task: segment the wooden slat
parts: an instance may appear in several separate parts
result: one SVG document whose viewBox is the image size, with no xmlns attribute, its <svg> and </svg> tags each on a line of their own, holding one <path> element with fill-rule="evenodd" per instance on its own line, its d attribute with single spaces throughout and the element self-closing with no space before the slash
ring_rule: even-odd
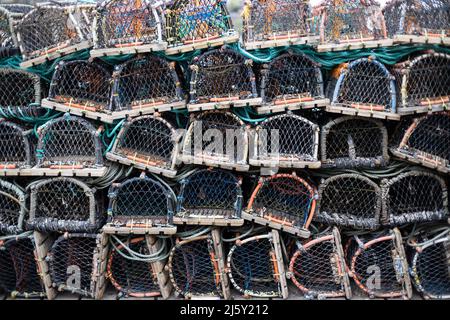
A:
<svg viewBox="0 0 450 320">
<path fill-rule="evenodd" d="M 157 261 L 152 263 L 152 268 L 154 273 L 156 274 L 161 294 L 164 299 L 168 299 L 170 296 L 173 288 L 168 272 L 165 267 L 167 262 L 167 258 L 163 260 Z M 145 236 L 148 247 L 150 255 L 151 254 L 158 252 L 161 248 L 155 236 L 147 235 Z"/>
<path fill-rule="evenodd" d="M 115 226 L 112 224 L 106 224 L 102 229 L 104 233 L 108 234 L 131 235 L 135 234 L 138 235 L 146 235 L 144 234 L 153 235 L 171 235 L 176 233 L 177 229 L 175 226 L 159 226 L 139 227 L 123 227 Z"/>
<path fill-rule="evenodd" d="M 320 37 L 316 36 L 308 36 L 304 37 L 297 37 L 281 39 L 278 39 L 262 41 L 245 42 L 243 47 L 247 50 L 253 50 L 269 48 L 284 46 L 305 45 L 309 45 L 314 46 L 318 44 Z"/>
<path fill-rule="evenodd" d="M 300 102 L 292 103 L 287 103 L 279 105 L 270 104 L 266 104 L 256 108 L 255 109 L 258 114 L 267 114 L 284 112 L 292 110 L 297 110 L 317 108 L 321 108 L 329 106 L 330 100 L 326 98 L 322 99 L 318 99 L 311 101 Z"/>
<path fill-rule="evenodd" d="M 232 43 L 239 41 L 239 34 L 236 33 L 232 35 L 206 41 L 196 43 L 192 44 L 170 47 L 165 50 L 167 55 L 179 54 L 187 52 L 194 51 L 199 49 L 203 49 L 220 46 L 227 44 Z"/>
<path fill-rule="evenodd" d="M 176 225 L 196 225 L 219 226 L 242 226 L 244 223 L 244 219 L 240 219 L 236 218 L 235 219 L 231 219 L 212 217 L 181 217 L 173 216 L 173 223 Z"/>
<path fill-rule="evenodd" d="M 33 234 L 35 242 L 36 248 L 37 263 L 40 276 L 44 285 L 45 291 L 48 299 L 51 300 L 55 299 L 57 296 L 57 290 L 53 287 L 53 283 L 51 277 L 47 261 L 45 260 L 49 251 L 55 240 L 55 238 L 49 234 L 39 232 L 35 231 Z"/>
<path fill-rule="evenodd" d="M 214 250 L 216 255 L 215 257 L 217 261 L 220 274 L 220 280 L 223 293 L 224 299 L 229 300 L 231 296 L 230 289 L 230 285 L 228 277 L 226 270 L 225 259 L 223 244 L 221 238 L 221 230 L 218 228 L 214 228 L 211 232 L 213 242 Z"/>
<path fill-rule="evenodd" d="M 148 52 L 163 51 L 167 49 L 167 42 L 158 42 L 160 43 L 147 44 L 143 45 L 126 47 L 114 48 L 94 49 L 90 51 L 90 56 L 92 57 L 113 56 L 118 55 L 133 54 L 146 53 Z"/>
<path fill-rule="evenodd" d="M 367 48 L 376 48 L 394 46 L 394 40 L 390 39 L 385 39 L 381 40 L 366 41 L 360 42 L 358 41 L 346 43 L 339 43 L 321 44 L 317 46 L 317 52 L 331 52 L 338 51 L 355 50 Z"/>
<path fill-rule="evenodd" d="M 343 114 L 348 115 L 365 117 L 374 118 L 394 120 L 399 121 L 401 116 L 399 114 L 388 112 L 373 111 L 369 110 L 364 110 L 353 108 L 345 107 L 337 105 L 331 105 L 325 108 L 327 112 Z"/>
<path fill-rule="evenodd" d="M 32 167 L 34 168 L 10 169 L 0 169 L 0 176 L 25 176 L 54 177 L 58 176 L 73 177 L 103 177 L 107 171 L 107 167 L 94 168 L 72 169 L 58 169 L 42 168 Z"/>
<path fill-rule="evenodd" d="M 310 235 L 310 231 L 304 229 L 292 227 L 273 222 L 274 221 L 267 220 L 261 217 L 256 216 L 249 213 L 245 211 L 242 211 L 242 218 L 248 221 L 252 222 L 278 230 L 286 232 L 302 238 L 308 238 Z"/>
<path fill-rule="evenodd" d="M 191 112 L 211 110 L 228 109 L 232 107 L 236 108 L 239 107 L 257 106 L 262 104 L 262 98 L 255 98 L 251 99 L 239 100 L 234 100 L 218 102 L 214 102 L 194 104 L 187 104 L 187 108 L 189 112 Z"/>
</svg>

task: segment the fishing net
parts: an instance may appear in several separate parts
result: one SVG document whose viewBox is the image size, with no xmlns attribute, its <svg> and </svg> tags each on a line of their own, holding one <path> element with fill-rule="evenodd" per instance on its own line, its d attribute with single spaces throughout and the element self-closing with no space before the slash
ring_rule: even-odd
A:
<svg viewBox="0 0 450 320">
<path fill-rule="evenodd" d="M 0 169 L 7 170 L 7 169 L 30 168 L 34 162 L 34 137 L 32 137 L 30 130 L 27 130 L 22 126 L 4 119 L 0 119 Z"/>
<path fill-rule="evenodd" d="M 0 179 L 0 233 L 5 234 L 17 234 L 23 231 L 24 225 L 24 221 L 27 215 L 27 210 L 25 202 L 26 198 L 24 191 L 14 184 Z"/>
</svg>

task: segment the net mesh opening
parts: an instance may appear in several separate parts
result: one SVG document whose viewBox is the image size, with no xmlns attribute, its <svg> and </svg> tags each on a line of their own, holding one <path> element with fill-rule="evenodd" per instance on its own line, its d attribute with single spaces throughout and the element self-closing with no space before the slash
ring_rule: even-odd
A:
<svg viewBox="0 0 450 320">
<path fill-rule="evenodd" d="M 24 192 L 18 187 L 12 183 L 0 179 L 0 233 L 7 234 L 17 234 L 23 231 L 23 223 L 27 215 L 27 211 L 25 202 L 26 196 Z"/>
<path fill-rule="evenodd" d="M 34 162 L 34 140 L 28 130 L 21 126 L 12 122 L 1 119 L 0 122 L 0 169 L 10 169 L 27 168 L 31 167 Z"/>
</svg>

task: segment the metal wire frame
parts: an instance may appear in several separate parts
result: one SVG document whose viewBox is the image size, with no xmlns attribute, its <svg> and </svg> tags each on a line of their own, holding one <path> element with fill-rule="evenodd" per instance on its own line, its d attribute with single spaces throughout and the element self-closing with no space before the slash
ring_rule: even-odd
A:
<svg viewBox="0 0 450 320">
<path fill-rule="evenodd" d="M 189 0 L 173 0 L 167 4 L 165 12 L 165 26 L 166 38 L 169 47 L 177 47 L 185 45 L 189 45 L 193 46 L 198 43 L 204 42 L 210 44 L 211 42 L 235 33 L 231 19 L 226 6 L 226 1 L 220 0 L 199 0 L 194 2 Z"/>
<path fill-rule="evenodd" d="M 294 173 L 290 174 L 281 173 L 268 177 L 261 177 L 248 202 L 246 211 L 245 220 L 254 220 L 256 223 L 265 225 L 304 237 L 308 237 L 309 233 L 308 229 L 313 217 L 316 208 L 317 194 L 315 187 L 305 180 Z"/>
<path fill-rule="evenodd" d="M 281 252 L 279 233 L 273 229 L 270 233 L 253 236 L 236 242 L 229 251 L 227 257 L 227 268 L 228 276 L 234 288 L 240 292 L 246 297 L 281 297 L 287 299 L 288 293 L 283 259 Z"/>
<path fill-rule="evenodd" d="M 319 126 L 305 118 L 289 113 L 270 117 L 260 123 L 251 134 L 250 141 L 250 149 L 249 162 L 251 165 L 258 166 L 297 168 L 316 168 L 320 167 L 320 162 L 318 158 L 319 134 L 320 129 Z"/>
<path fill-rule="evenodd" d="M 30 195 L 30 206 L 29 219 L 26 224 L 28 229 L 46 232 L 93 232 L 99 229 L 104 223 L 105 218 L 103 212 L 103 206 L 99 194 L 96 194 L 95 190 L 90 188 L 83 182 L 74 178 L 62 177 L 58 177 L 48 179 L 40 180 L 29 185 Z"/>
<path fill-rule="evenodd" d="M 243 40 L 245 45 L 256 43 L 264 45 L 264 42 L 271 42 L 277 40 L 285 40 L 294 42 L 300 39 L 311 35 L 310 27 L 311 11 L 308 1 L 282 0 L 272 0 L 267 2 L 259 0 L 246 0 L 242 14 L 243 18 Z"/>
<path fill-rule="evenodd" d="M 50 85 L 48 100 L 65 106 L 63 107 L 80 109 L 84 111 L 101 112 L 105 112 L 109 111 L 109 105 L 111 93 L 111 81 L 112 83 L 111 73 L 101 65 L 94 61 L 74 60 L 72 61 L 61 61 L 56 67 Z"/>
<path fill-rule="evenodd" d="M 314 107 L 314 101 L 324 98 L 324 94 L 323 79 L 319 64 L 306 55 L 290 52 L 288 52 L 273 59 L 270 63 L 263 65 L 261 80 L 261 96 L 263 101 L 263 105 L 284 106 L 294 104 L 312 104 Z"/>
<path fill-rule="evenodd" d="M 411 162 L 416 163 L 444 172 L 450 172 L 450 147 L 448 143 L 450 136 L 450 112 L 443 112 L 441 113 L 435 113 L 414 119 L 410 122 L 405 122 L 398 130 L 396 134 L 399 138 L 399 141 L 394 141 L 395 145 L 391 146 L 390 150 L 396 156 Z"/>
<path fill-rule="evenodd" d="M 370 167 L 382 167 L 386 166 L 389 160 L 388 147 L 388 136 L 387 129 L 381 121 L 365 118 L 359 118 L 348 116 L 344 116 L 331 121 L 321 128 L 321 134 L 320 143 L 322 167 L 329 168 L 347 168 Z"/>
<path fill-rule="evenodd" d="M 394 0 L 387 3 L 383 11 L 386 22 L 387 32 L 390 37 L 397 35 L 424 35 L 428 37 L 446 37 L 450 36 L 450 22 L 449 5 L 446 0 Z"/>
<path fill-rule="evenodd" d="M 173 221 L 176 200 L 171 191 L 157 180 L 149 178 L 142 174 L 140 177 L 131 178 L 121 183 L 115 183 L 111 185 L 108 194 L 109 198 L 108 217 L 108 221 L 109 225 L 115 228 L 122 228 L 124 227 L 135 234 L 141 227 L 146 232 L 155 227 L 159 229 L 157 233 L 161 232 L 161 228 L 170 227 Z"/>
<path fill-rule="evenodd" d="M 289 271 L 288 276 L 302 293 L 309 298 L 315 298 L 320 299 L 327 298 L 342 297 L 351 298 L 351 289 L 348 274 L 346 268 L 346 264 L 339 231 L 335 226 L 331 233 L 311 240 L 303 244 L 297 243 L 298 248 L 292 256 L 289 265 Z"/>
<path fill-rule="evenodd" d="M 338 174 L 322 181 L 319 186 L 318 195 L 317 213 L 314 220 L 327 224 L 358 229 L 376 230 L 380 225 L 381 214 L 382 208 L 382 193 L 381 189 L 376 183 L 364 176 L 359 174 L 352 174 Z"/>
<path fill-rule="evenodd" d="M 103 167 L 102 145 L 100 139 L 100 134 L 101 126 L 97 131 L 92 124 L 81 118 L 65 115 L 65 116 L 51 120 L 38 128 L 38 141 L 36 151 L 36 168 L 63 169 L 72 169 L 95 168 Z"/>
<path fill-rule="evenodd" d="M 392 72 L 396 78 L 399 94 L 397 104 L 406 111 L 411 110 L 436 111 L 445 110 L 450 104 L 450 54 L 431 52 L 427 52 L 412 59 L 401 62 L 394 65 Z"/>
<path fill-rule="evenodd" d="M 41 81 L 38 75 L 20 69 L 4 68 L 0 68 L 0 111 L 5 112 L 16 112 L 24 114 L 29 113 L 30 109 L 37 109 L 36 105 L 39 105 L 41 101 L 42 93 Z"/>
<path fill-rule="evenodd" d="M 217 246 L 221 246 L 220 239 L 215 242 L 211 233 L 205 235 L 201 235 L 178 241 L 171 249 L 168 262 L 169 276 L 174 288 L 175 292 L 185 298 L 192 298 L 198 296 L 202 297 L 209 296 L 228 298 L 229 294 L 227 291 L 228 280 L 225 272 L 222 257 Z"/>
<path fill-rule="evenodd" d="M 34 162 L 34 140 L 31 136 L 31 130 L 27 130 L 23 127 L 13 122 L 0 118 L 0 169 L 4 170 L 22 168 L 30 168 Z"/>
<path fill-rule="evenodd" d="M 412 294 L 412 289 L 411 282 L 408 271 L 408 265 L 401 235 L 398 229 L 393 229 L 380 236 L 379 235 L 366 238 L 354 238 L 346 248 L 346 256 L 349 257 L 348 265 L 350 274 L 357 286 L 359 288 L 370 297 L 383 298 L 390 298 L 401 297 L 410 299 Z"/>
<path fill-rule="evenodd" d="M 175 176 L 176 172 L 177 157 L 181 136 L 177 134 L 175 128 L 166 120 L 156 115 L 146 115 L 127 120 L 123 125 L 111 150 L 106 154 L 107 159 L 136 167 L 136 168 L 171 177 Z"/>
<path fill-rule="evenodd" d="M 446 181 L 437 175 L 430 172 L 420 170 L 413 170 L 398 175 L 390 179 L 383 179 L 381 186 L 383 203 L 382 217 L 383 223 L 390 225 L 400 225 L 409 223 L 442 220 L 448 218 L 448 197 Z"/>
<path fill-rule="evenodd" d="M 179 223 L 180 217 L 183 223 L 216 225 L 215 224 L 223 225 L 228 224 L 241 225 L 245 222 L 241 220 L 241 216 L 243 197 L 241 187 L 242 179 L 229 172 L 215 169 L 201 169 L 180 181 L 180 190 L 177 199 L 177 207 L 174 221 Z"/>
<path fill-rule="evenodd" d="M 93 298 L 98 298 L 99 287 L 101 284 L 101 279 L 105 274 L 104 265 L 103 260 L 106 256 L 100 240 L 102 235 L 97 234 L 75 233 L 66 233 L 58 237 L 51 247 L 45 259 L 48 264 L 53 287 L 60 291 L 66 291 Z"/>
<path fill-rule="evenodd" d="M 450 276 L 449 269 L 450 231 L 445 234 L 445 230 L 439 237 L 431 238 L 431 234 L 425 234 L 416 239 L 424 242 L 411 248 L 409 260 L 411 277 L 412 282 L 417 290 L 427 299 L 450 299 Z M 446 227 L 442 225 L 442 230 Z"/>
<path fill-rule="evenodd" d="M 127 250 L 130 249 L 139 254 L 148 256 L 151 252 L 145 237 L 132 237 L 125 240 L 124 245 L 120 244 L 109 253 L 107 268 L 107 277 L 116 289 L 122 294 L 126 296 L 139 298 L 161 296 L 158 280 L 158 272 L 153 268 L 153 263 L 144 259 L 132 259 L 127 256 Z"/>
<path fill-rule="evenodd" d="M 158 1 L 148 0 L 105 0 L 97 5 L 97 13 L 95 17 L 93 30 L 94 34 L 94 49 L 111 49 L 111 53 L 105 51 L 101 51 L 105 54 L 121 54 L 124 49 L 129 53 L 147 52 L 157 50 L 164 50 L 166 45 L 163 39 L 163 28 L 162 24 L 163 14 L 162 3 Z"/>
<path fill-rule="evenodd" d="M 26 218 L 28 211 L 26 207 L 26 196 L 24 191 L 14 184 L 0 179 L 0 234 L 18 234 L 24 231 L 24 221 Z"/>
<path fill-rule="evenodd" d="M 7 239 L 0 242 L 0 289 L 14 297 L 25 298 L 42 298 L 46 296 L 44 286 L 41 280 L 35 256 L 35 244 L 32 236 L 21 235 L 16 238 Z"/>
<path fill-rule="evenodd" d="M 178 76 L 175 62 L 169 62 L 162 58 L 155 56 L 141 56 L 116 66 L 113 76 L 113 84 L 112 99 L 110 109 L 113 111 L 132 110 L 159 109 L 168 108 L 169 110 L 175 107 L 181 107 L 185 105 L 185 99 L 181 85 L 181 81 Z"/>
<path fill-rule="evenodd" d="M 320 16 L 320 39 L 322 43 L 340 43 L 363 42 L 374 40 L 383 39 L 387 37 L 386 27 L 383 15 L 379 4 L 372 0 L 365 1 L 353 0 L 346 0 L 342 1 L 332 0 L 327 0 L 322 8 L 319 12 Z"/>
<path fill-rule="evenodd" d="M 248 148 L 249 130 L 243 121 L 233 113 L 219 110 L 211 110 L 191 115 L 187 131 L 182 142 L 182 149 L 181 160 L 186 164 L 204 164 L 209 166 L 218 167 L 229 169 L 235 169 L 239 171 L 248 171 L 249 167 L 248 162 Z"/>
<path fill-rule="evenodd" d="M 246 58 L 242 55 L 235 51 L 223 47 L 221 48 L 208 51 L 195 58 L 190 66 L 191 71 L 190 86 L 190 97 L 189 106 L 195 104 L 216 103 L 227 102 L 231 104 L 244 104 L 251 101 L 258 96 L 256 88 L 256 83 L 255 76 L 252 69 L 252 60 Z"/>
<path fill-rule="evenodd" d="M 397 109 L 396 99 L 397 93 L 395 79 L 384 65 L 372 57 L 356 59 L 342 67 L 334 90 L 332 104 L 338 104 L 348 108 L 360 110 L 366 110 L 378 112 L 383 112 L 396 113 Z"/>
</svg>

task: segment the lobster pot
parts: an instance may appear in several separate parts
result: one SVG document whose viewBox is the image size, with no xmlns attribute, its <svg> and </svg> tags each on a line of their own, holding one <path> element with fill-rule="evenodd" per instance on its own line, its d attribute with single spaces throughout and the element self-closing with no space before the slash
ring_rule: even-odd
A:
<svg viewBox="0 0 450 320">
<path fill-rule="evenodd" d="M 281 112 L 287 109 L 294 109 L 311 108 L 318 104 L 324 104 L 320 100 L 324 98 L 323 78 L 319 65 L 306 55 L 288 52 L 275 58 L 269 63 L 263 66 L 261 81 L 261 95 L 263 102 L 263 106 L 256 109 L 260 113 Z"/>
<path fill-rule="evenodd" d="M 450 146 L 448 142 L 450 138 L 450 112 L 443 112 L 428 115 L 415 119 L 410 123 L 406 123 L 400 127 L 397 134 L 400 138 L 398 143 L 391 147 L 391 152 L 396 156 L 407 160 L 414 163 L 418 163 L 422 165 L 445 173 L 450 171 Z"/>
<path fill-rule="evenodd" d="M 156 1 L 148 0 L 137 1 L 133 0 L 106 0 L 98 4 L 97 9 L 94 26 L 94 49 L 91 54 L 94 56 L 127 54 L 160 50 L 164 50 L 166 46 L 162 39 L 161 10 L 160 5 Z"/>
<path fill-rule="evenodd" d="M 72 109 L 77 109 L 81 111 L 104 112 L 109 108 L 111 73 L 97 63 L 88 61 L 75 60 L 73 61 L 61 61 L 56 67 L 51 81 L 48 100 L 44 101 L 44 105 L 48 107 L 53 107 L 62 111 L 70 111 Z"/>
<path fill-rule="evenodd" d="M 352 228 L 372 230 L 377 229 L 380 225 L 381 210 L 382 206 L 381 189 L 375 182 L 359 174 L 338 174 L 322 181 L 319 187 L 319 196 L 317 212 L 315 220 L 326 224 Z"/>
<path fill-rule="evenodd" d="M 19 125 L 12 122 L 0 119 L 0 169 L 5 170 L 23 168 L 30 168 L 34 160 L 34 148 L 33 144 L 34 140 L 31 135 L 31 131 L 27 130 Z"/>
<path fill-rule="evenodd" d="M 373 116 L 374 114 L 382 118 L 390 118 L 390 114 L 396 113 L 396 90 L 395 79 L 389 72 L 384 65 L 377 61 L 372 57 L 355 60 L 345 65 L 341 69 L 340 74 L 333 93 L 332 107 L 335 105 L 346 110 L 353 110 L 353 113 L 361 116 Z"/>
<path fill-rule="evenodd" d="M 353 0 L 336 1 L 332 0 L 327 0 L 323 8 L 320 13 L 320 39 L 322 43 L 342 43 L 349 44 L 353 42 L 366 42 L 386 38 L 386 28 L 384 18 L 379 4 L 372 0 L 365 1 Z"/>
<path fill-rule="evenodd" d="M 297 243 L 298 248 L 293 255 L 290 261 L 288 274 L 295 285 L 306 297 L 321 299 L 325 298 L 344 297 L 351 298 L 351 289 L 347 272 L 344 254 L 338 229 L 335 227 L 331 234 L 319 237 L 309 241 L 303 244 Z"/>
<path fill-rule="evenodd" d="M 309 237 L 309 233 L 308 228 L 314 213 L 316 205 L 317 194 L 315 188 L 304 179 L 297 176 L 294 174 L 278 174 L 268 177 L 261 177 L 249 200 L 246 211 L 243 217 L 248 220 L 293 234 L 305 238 Z"/>
<path fill-rule="evenodd" d="M 401 297 L 410 299 L 412 294 L 411 282 L 408 271 L 408 266 L 400 232 L 396 229 L 392 229 L 387 234 L 366 239 L 358 238 L 352 240 L 348 246 L 346 255 L 349 259 L 348 264 L 352 277 L 358 288 L 372 298 L 390 298 Z"/>
<path fill-rule="evenodd" d="M 160 296 L 162 294 L 166 299 L 170 291 L 171 287 L 166 284 L 170 281 L 167 273 L 163 271 L 164 264 L 166 259 L 164 257 L 170 249 L 166 243 L 166 239 L 158 238 L 135 237 L 117 239 L 118 244 L 114 244 L 109 255 L 107 267 L 107 276 L 120 295 L 139 298 Z M 159 255 L 153 254 L 155 251 L 162 251 Z M 133 255 L 130 254 L 129 250 L 133 251 Z M 136 258 L 138 254 L 140 258 Z"/>
<path fill-rule="evenodd" d="M 136 58 L 126 62 L 116 67 L 114 74 L 113 94 L 112 95 L 113 103 L 113 111 L 134 110 L 141 112 L 150 112 L 158 110 L 165 111 L 177 108 L 184 107 L 185 103 L 179 77 L 178 77 L 174 62 L 169 62 L 157 56 L 146 56 Z"/>
<path fill-rule="evenodd" d="M 92 232 L 98 230 L 104 222 L 101 199 L 99 195 L 95 195 L 95 190 L 90 188 L 83 182 L 74 178 L 60 177 L 41 180 L 31 184 L 28 188 L 31 190 L 29 219 L 27 222 L 27 227 L 33 230 L 45 232 L 55 231 L 62 232 Z"/>
<path fill-rule="evenodd" d="M 195 115 L 191 115 L 191 120 L 183 140 L 183 148 L 181 158 L 185 164 L 203 164 L 208 166 L 219 167 L 227 169 L 234 169 L 240 171 L 248 171 L 249 167 L 247 160 L 248 154 L 248 130 L 242 120 L 231 112 L 227 112 L 215 110 L 200 113 Z"/>
<path fill-rule="evenodd" d="M 26 233 L 14 238 L 7 238 L 3 239 L 0 235 L 0 266 L 0 289 L 14 297 L 33 298 L 38 298 L 45 297 L 45 290 L 40 278 L 37 265 L 35 258 L 35 246 L 32 235 Z"/>
<path fill-rule="evenodd" d="M 251 165 L 258 166 L 273 167 L 316 168 L 320 167 L 320 161 L 318 160 L 319 128 L 317 125 L 302 117 L 290 113 L 282 115 L 273 116 L 265 120 L 255 128 L 257 129 L 253 133 L 253 142 L 249 161 Z"/>
<path fill-rule="evenodd" d="M 433 42 L 433 38 L 439 43 L 441 39 L 450 35 L 450 20 L 449 5 L 446 0 L 399 0 L 388 2 L 383 11 L 386 22 L 387 32 L 390 37 L 398 36 L 398 38 L 409 42 L 409 40 L 415 38 L 414 36 L 425 36 L 421 42 Z"/>
<path fill-rule="evenodd" d="M 14 184 L 0 179 L 0 234 L 17 234 L 23 232 L 23 224 L 26 217 L 27 211 L 25 201 L 26 197 L 24 191 Z"/>
<path fill-rule="evenodd" d="M 329 122 L 322 128 L 321 141 L 321 147 L 322 167 L 329 168 L 350 168 L 367 167 L 369 168 L 386 166 L 389 160 L 388 149 L 388 135 L 387 130 L 382 122 L 376 120 L 351 117 L 342 117 Z"/>
<path fill-rule="evenodd" d="M 87 121 L 81 118 L 68 116 L 64 116 L 59 118 L 48 121 L 38 129 L 38 140 L 36 152 L 37 168 L 60 169 L 94 169 L 103 167 L 102 146 L 100 139 L 99 132 Z"/>
<path fill-rule="evenodd" d="M 108 194 L 109 198 L 108 223 L 103 229 L 104 232 L 111 233 L 132 233 L 136 234 L 143 233 L 147 234 L 152 233 L 175 233 L 176 228 L 171 227 L 175 203 L 175 196 L 172 196 L 173 192 L 156 180 L 144 176 L 132 178 L 120 183 L 116 183 L 111 186 Z"/>
<path fill-rule="evenodd" d="M 227 171 L 202 169 L 197 171 L 181 181 L 180 192 L 178 196 L 177 210 L 174 222 L 178 224 L 184 223 L 189 224 L 220 225 L 241 225 L 245 222 L 241 219 L 242 203 L 241 179 Z"/>
<path fill-rule="evenodd" d="M 426 234 L 419 238 L 423 242 L 418 246 L 411 250 L 410 262 L 410 266 L 412 281 L 416 289 L 427 299 L 450 299 L 450 241 L 449 232 L 435 238 L 430 234 Z M 433 237 L 434 241 L 425 242 Z M 445 226 L 441 226 L 445 232 Z"/>
<path fill-rule="evenodd" d="M 108 248 L 107 243 L 102 235 L 96 234 L 67 233 L 58 237 L 51 247 L 45 259 L 48 266 L 49 274 L 52 282 L 52 286 L 59 291 L 65 291 L 97 299 L 101 299 L 105 288 L 105 282 L 106 264 Z"/>
<path fill-rule="evenodd" d="M 383 215 L 383 219 L 386 224 L 393 225 L 400 225 L 408 223 L 442 220 L 448 218 L 448 201 L 447 186 L 444 180 L 435 174 L 424 171 L 410 171 L 399 175 L 391 179 L 386 179 L 382 181 Z"/>
<path fill-rule="evenodd" d="M 226 7 L 226 1 L 218 0 L 201 0 L 197 1 L 183 0 L 174 0 L 169 2 L 165 11 L 165 24 L 166 40 L 169 47 L 176 47 L 174 53 L 178 51 L 191 51 L 195 49 L 204 48 L 221 45 L 232 40 L 235 42 L 239 39 L 234 30 L 231 19 Z"/>
<path fill-rule="evenodd" d="M 178 148 L 179 138 L 174 127 L 167 121 L 157 116 L 142 116 L 126 121 L 123 125 L 111 150 L 106 156 L 108 160 L 117 161 L 126 165 L 130 165 L 142 170 L 147 170 L 151 172 L 171 177 L 176 176 L 176 157 L 178 153 Z"/>
<path fill-rule="evenodd" d="M 32 6 L 19 4 L 0 4 L 0 47 L 16 47 L 18 46 L 16 34 L 14 28 L 15 24 L 28 12 L 32 9 Z"/>
<path fill-rule="evenodd" d="M 231 248 L 227 257 L 227 265 L 228 275 L 233 286 L 237 290 L 246 297 L 280 297 L 286 300 L 288 293 L 283 258 L 281 252 L 280 240 L 278 231 L 274 230 L 269 233 L 250 237 L 243 240 L 238 240 Z"/>
<path fill-rule="evenodd" d="M 264 47 L 268 47 L 286 45 L 293 43 L 297 44 L 309 42 L 307 36 L 311 34 L 309 26 L 309 21 L 311 18 L 311 11 L 308 3 L 294 0 L 276 0 L 269 2 L 258 0 L 246 0 L 242 15 L 243 17 L 243 38 L 245 46 L 248 50 Z"/>
<path fill-rule="evenodd" d="M 442 53 L 436 53 L 432 52 L 417 56 L 414 59 L 399 63 L 394 66 L 393 73 L 396 76 L 397 84 L 400 88 L 399 105 L 399 112 L 418 111 L 424 112 L 445 110 L 450 104 L 450 55 Z"/>
<path fill-rule="evenodd" d="M 251 67 L 251 60 L 247 60 L 240 54 L 230 49 L 222 48 L 209 51 L 198 57 L 194 58 L 194 62 L 190 66 L 191 71 L 190 88 L 190 100 L 188 108 L 191 111 L 214 109 L 218 106 L 229 106 L 230 104 L 236 106 L 243 106 L 256 103 L 260 103 L 260 99 L 253 101 L 257 96 L 255 77 Z"/>
<path fill-rule="evenodd" d="M 170 252 L 168 266 L 170 279 L 177 294 L 185 298 L 206 297 L 212 297 L 229 299 L 230 295 L 228 279 L 225 270 L 225 261 L 219 229 L 213 229 L 209 234 L 192 237 L 185 239 L 179 239 Z"/>
</svg>

